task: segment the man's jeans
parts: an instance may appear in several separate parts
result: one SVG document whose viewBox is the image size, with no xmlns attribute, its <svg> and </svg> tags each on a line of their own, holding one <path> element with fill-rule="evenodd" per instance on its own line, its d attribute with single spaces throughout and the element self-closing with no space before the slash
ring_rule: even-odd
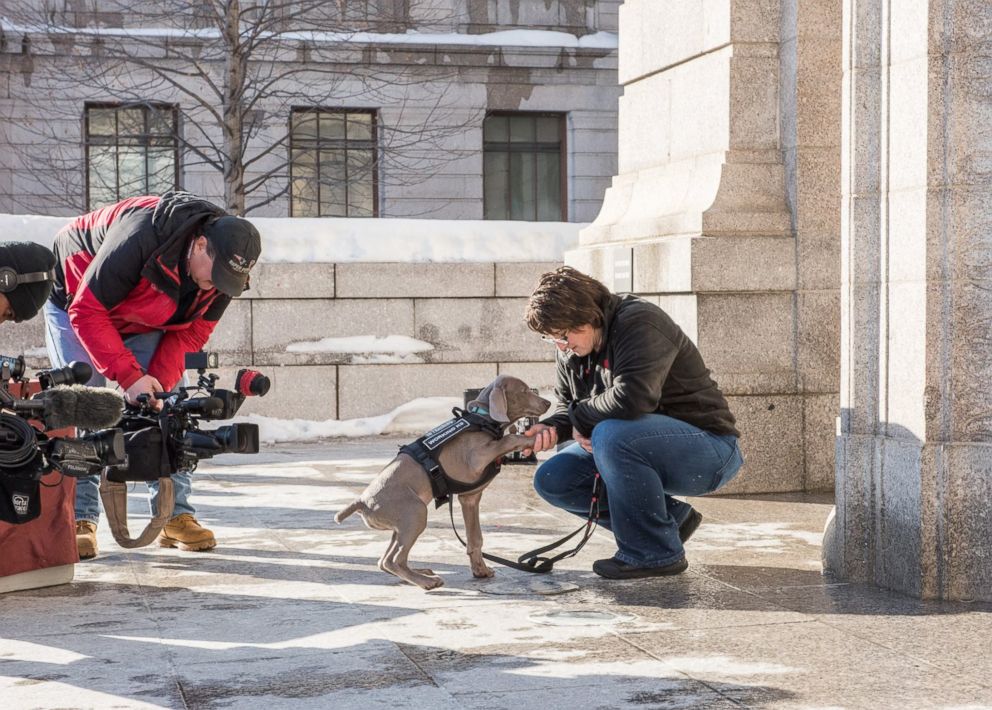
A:
<svg viewBox="0 0 992 710">
<path fill-rule="evenodd" d="M 63 367 L 73 360 L 93 364 L 71 326 L 67 313 L 47 301 L 43 309 L 45 321 L 48 356 L 52 367 Z M 75 520 L 97 523 L 100 517 L 99 486 L 100 477 L 96 475 L 76 479 Z M 161 330 L 147 333 L 124 336 L 124 344 L 134 355 L 143 368 L 147 368 L 162 336 Z M 195 509 L 187 502 L 192 489 L 189 472 L 179 472 L 172 475 L 175 494 L 174 517 L 186 513 L 195 514 Z M 157 482 L 148 484 L 152 516 L 156 515 L 159 486 Z M 106 379 L 94 369 L 94 374 L 87 384 L 91 386 L 106 386 Z"/>
<path fill-rule="evenodd" d="M 601 502 L 600 525 L 613 532 L 618 546 L 617 560 L 640 567 L 664 566 L 675 562 L 685 556 L 677 528 L 691 513 L 690 504 L 674 499 L 671 495 L 694 496 L 715 491 L 734 478 L 743 462 L 736 436 L 714 434 L 677 419 L 658 414 L 648 414 L 633 420 L 606 419 L 595 426 L 591 439 L 594 454 L 588 453 L 576 443 L 568 446 L 541 465 L 535 475 L 534 485 L 540 496 L 553 505 L 584 518 L 588 515 L 595 471 L 599 470 L 605 489 Z"/>
</svg>

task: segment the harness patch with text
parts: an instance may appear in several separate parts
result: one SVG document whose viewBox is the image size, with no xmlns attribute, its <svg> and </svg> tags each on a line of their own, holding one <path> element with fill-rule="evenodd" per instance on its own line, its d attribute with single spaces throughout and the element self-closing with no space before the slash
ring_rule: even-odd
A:
<svg viewBox="0 0 992 710">
<path fill-rule="evenodd" d="M 436 427 L 425 434 L 422 441 L 425 448 L 434 451 L 461 432 L 471 427 L 470 422 L 462 418 L 450 420 Z"/>
</svg>

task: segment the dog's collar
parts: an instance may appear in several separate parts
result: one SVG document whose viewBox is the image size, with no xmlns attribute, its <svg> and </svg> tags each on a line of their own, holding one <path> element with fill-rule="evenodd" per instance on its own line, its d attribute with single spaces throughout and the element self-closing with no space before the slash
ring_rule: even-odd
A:
<svg viewBox="0 0 992 710">
<path fill-rule="evenodd" d="M 485 416 L 489 416 L 489 410 L 483 407 L 479 406 L 473 406 L 468 409 L 469 412 Z"/>
</svg>

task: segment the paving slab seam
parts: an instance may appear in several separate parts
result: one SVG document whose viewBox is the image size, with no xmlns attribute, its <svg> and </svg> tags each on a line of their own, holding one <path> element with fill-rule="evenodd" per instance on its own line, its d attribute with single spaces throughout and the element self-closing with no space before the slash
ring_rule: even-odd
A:
<svg viewBox="0 0 992 710">
<path fill-rule="evenodd" d="M 301 551 L 295 548 L 282 536 L 276 536 L 276 542 L 286 553 L 299 554 Z M 257 530 L 266 530 L 266 522 L 256 514 L 252 513 L 250 517 Z M 340 591 L 335 591 L 335 594 L 342 603 L 349 604 L 354 606 L 355 602 L 349 599 Z M 325 584 L 327 581 L 315 573 L 308 581 L 318 584 Z M 205 476 L 216 483 L 220 481 L 213 473 L 207 473 Z M 308 569 L 319 570 L 324 568 L 312 567 Z M 364 616 L 367 615 L 359 609 L 359 613 Z M 250 511 L 251 507 L 246 509 Z"/>
<path fill-rule="evenodd" d="M 722 692 L 712 684 L 678 668 L 673 665 L 649 650 L 618 634 L 617 632 L 610 632 L 618 636 L 622 641 L 633 647 L 667 667 L 688 679 L 705 687 L 718 696 L 738 707 L 748 707 L 747 705 Z"/>
<path fill-rule="evenodd" d="M 455 696 L 443 685 L 436 679 L 409 655 L 404 648 L 404 644 L 393 641 L 392 644 L 422 675 L 431 685 L 445 693 L 454 703 Z"/>
<path fill-rule="evenodd" d="M 817 621 L 843 634 L 860 640 L 888 651 L 899 657 L 911 660 L 928 666 L 941 673 L 950 674 L 986 689 L 992 689 L 992 685 L 986 680 L 946 667 L 938 665 L 933 662 L 896 648 L 889 646 L 874 639 L 851 631 L 838 626 L 822 618 L 818 618 Z"/>
<path fill-rule="evenodd" d="M 786 611 L 794 611 L 775 601 L 761 595 L 758 591 L 751 589 L 746 589 L 742 587 L 736 586 L 725 580 L 708 574 L 702 571 L 695 571 L 694 573 L 711 581 L 719 584 L 730 589 L 780 608 Z M 773 591 L 780 588 L 765 590 L 759 591 Z M 812 588 L 821 588 L 819 587 L 809 587 Z M 794 612 L 798 614 L 803 612 Z"/>
<path fill-rule="evenodd" d="M 188 701 L 186 694 L 185 688 L 183 686 L 181 679 L 177 677 L 175 681 L 178 692 L 182 705 L 183 710 L 189 710 L 190 707 Z"/>
<path fill-rule="evenodd" d="M 764 622 L 746 623 L 730 623 L 725 625 L 701 627 L 683 627 L 687 630 L 716 629 L 714 628 L 727 629 L 746 629 L 766 627 L 772 628 L 793 625 L 801 625 L 817 623 L 817 619 L 812 618 L 807 620 L 797 621 Z M 619 635 L 635 637 L 655 633 L 657 629 L 650 629 L 640 630 L 634 629 L 627 631 L 612 631 L 615 635 Z"/>
</svg>

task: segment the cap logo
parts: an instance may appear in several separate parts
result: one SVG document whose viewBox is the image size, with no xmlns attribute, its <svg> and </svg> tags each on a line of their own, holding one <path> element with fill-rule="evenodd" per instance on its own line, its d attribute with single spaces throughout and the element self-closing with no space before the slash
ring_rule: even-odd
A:
<svg viewBox="0 0 992 710">
<path fill-rule="evenodd" d="M 24 515 L 28 514 L 30 501 L 30 496 L 23 494 L 16 493 L 12 495 L 12 503 L 16 514 L 23 516 Z"/>
<path fill-rule="evenodd" d="M 248 274 L 255 263 L 254 259 L 249 260 L 242 256 L 235 254 L 230 257 L 227 263 L 233 271 L 243 274 Z"/>
</svg>

